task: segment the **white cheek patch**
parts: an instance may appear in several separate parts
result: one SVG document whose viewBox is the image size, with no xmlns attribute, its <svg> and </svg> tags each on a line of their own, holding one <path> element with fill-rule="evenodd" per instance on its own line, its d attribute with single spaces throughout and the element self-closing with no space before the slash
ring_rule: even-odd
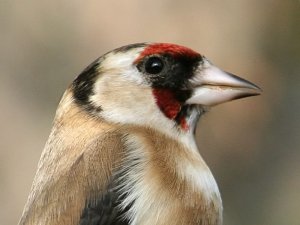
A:
<svg viewBox="0 0 300 225">
<path fill-rule="evenodd" d="M 129 124 L 133 124 L 151 127 L 157 129 L 166 134 L 176 138 L 178 137 L 178 130 L 174 121 L 166 118 L 158 107 L 154 96 L 152 92 L 152 88 L 147 84 L 145 84 L 142 76 L 135 67 L 127 70 L 120 69 L 108 70 L 103 74 L 101 78 L 96 81 L 93 90 L 94 94 L 89 99 L 93 105 L 102 109 L 99 113 L 99 115 L 109 121 L 118 123 Z M 127 71 L 126 75 L 124 71 Z"/>
</svg>

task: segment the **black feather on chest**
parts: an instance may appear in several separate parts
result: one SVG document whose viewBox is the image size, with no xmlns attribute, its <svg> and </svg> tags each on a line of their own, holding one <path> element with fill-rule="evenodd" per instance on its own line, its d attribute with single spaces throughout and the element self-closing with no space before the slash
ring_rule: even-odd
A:
<svg viewBox="0 0 300 225">
<path fill-rule="evenodd" d="M 101 196 L 97 199 L 91 199 L 87 201 L 84 209 L 83 209 L 79 223 L 79 225 L 129 225 L 129 220 L 124 217 L 124 213 L 128 210 L 122 210 L 119 205 L 123 198 L 120 195 L 116 190 L 117 183 L 114 180 L 108 187 L 106 192 Z"/>
</svg>

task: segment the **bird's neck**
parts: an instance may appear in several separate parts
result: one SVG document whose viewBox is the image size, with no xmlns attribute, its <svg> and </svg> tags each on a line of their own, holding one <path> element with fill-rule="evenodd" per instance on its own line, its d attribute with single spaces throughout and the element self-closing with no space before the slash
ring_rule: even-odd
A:
<svg viewBox="0 0 300 225">
<path fill-rule="evenodd" d="M 133 127 L 128 130 L 129 135 L 127 135 L 125 140 L 128 153 L 126 160 L 124 171 L 128 171 L 123 177 L 126 181 L 121 189 L 128 194 L 123 203 L 122 207 L 126 207 L 130 206 L 128 213 L 134 224 L 148 224 L 147 222 L 159 217 L 159 224 L 171 225 L 182 224 L 220 225 L 222 222 L 222 203 L 218 187 L 211 172 L 196 149 L 191 149 L 197 147 L 192 143 L 186 145 L 187 141 L 182 142 L 157 131 L 152 129 L 140 127 Z"/>
</svg>

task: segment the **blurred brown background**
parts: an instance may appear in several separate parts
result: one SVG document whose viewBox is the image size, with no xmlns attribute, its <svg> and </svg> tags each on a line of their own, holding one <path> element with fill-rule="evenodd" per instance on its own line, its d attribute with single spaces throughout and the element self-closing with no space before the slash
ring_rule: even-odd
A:
<svg viewBox="0 0 300 225">
<path fill-rule="evenodd" d="M 254 224 L 271 225 L 300 225 L 300 45 L 300 2 L 296 0 L 261 0 L 185 1 L 165 0 L 141 1 L 137 0 L 125 1 L 98 1 L 94 0 L 80 1 L 32 1 L 0 0 L 0 7 L 0 125 L 0 223 L 4 225 L 12 225 L 17 223 L 28 195 L 40 154 L 47 139 L 57 104 L 64 90 L 77 74 L 98 56 L 114 48 L 131 43 L 148 41 L 176 43 L 190 47 L 200 52 L 222 68 L 250 80 L 263 88 L 264 92 L 262 96 L 244 99 L 216 107 L 201 120 L 198 128 L 197 137 L 201 153 L 214 173 L 223 197 L 225 225 L 250 225 Z"/>
</svg>

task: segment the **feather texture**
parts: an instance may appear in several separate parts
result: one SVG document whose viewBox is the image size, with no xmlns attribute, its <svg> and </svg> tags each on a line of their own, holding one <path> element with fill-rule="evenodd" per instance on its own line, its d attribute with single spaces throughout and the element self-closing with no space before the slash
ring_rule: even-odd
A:
<svg viewBox="0 0 300 225">
<path fill-rule="evenodd" d="M 92 117 L 82 110 L 75 104 L 71 94 L 68 90 L 62 100 L 58 109 L 53 128 L 42 155 L 32 189 L 21 220 L 20 225 L 46 224 L 50 225 L 105 224 L 132 224 L 155 225 L 198 224 L 208 225 L 221 223 L 221 201 L 217 187 L 211 173 L 199 154 L 192 152 L 176 140 L 152 128 L 135 125 L 128 125 L 112 124 L 98 118 Z M 191 174 L 193 170 L 197 172 L 207 174 L 205 179 L 194 184 Z M 202 193 L 208 187 L 216 192 L 208 197 Z M 117 177 L 117 182 L 113 183 L 112 177 Z M 192 169 L 186 169 L 189 164 Z M 154 218 L 157 223 L 152 223 Z"/>
</svg>

